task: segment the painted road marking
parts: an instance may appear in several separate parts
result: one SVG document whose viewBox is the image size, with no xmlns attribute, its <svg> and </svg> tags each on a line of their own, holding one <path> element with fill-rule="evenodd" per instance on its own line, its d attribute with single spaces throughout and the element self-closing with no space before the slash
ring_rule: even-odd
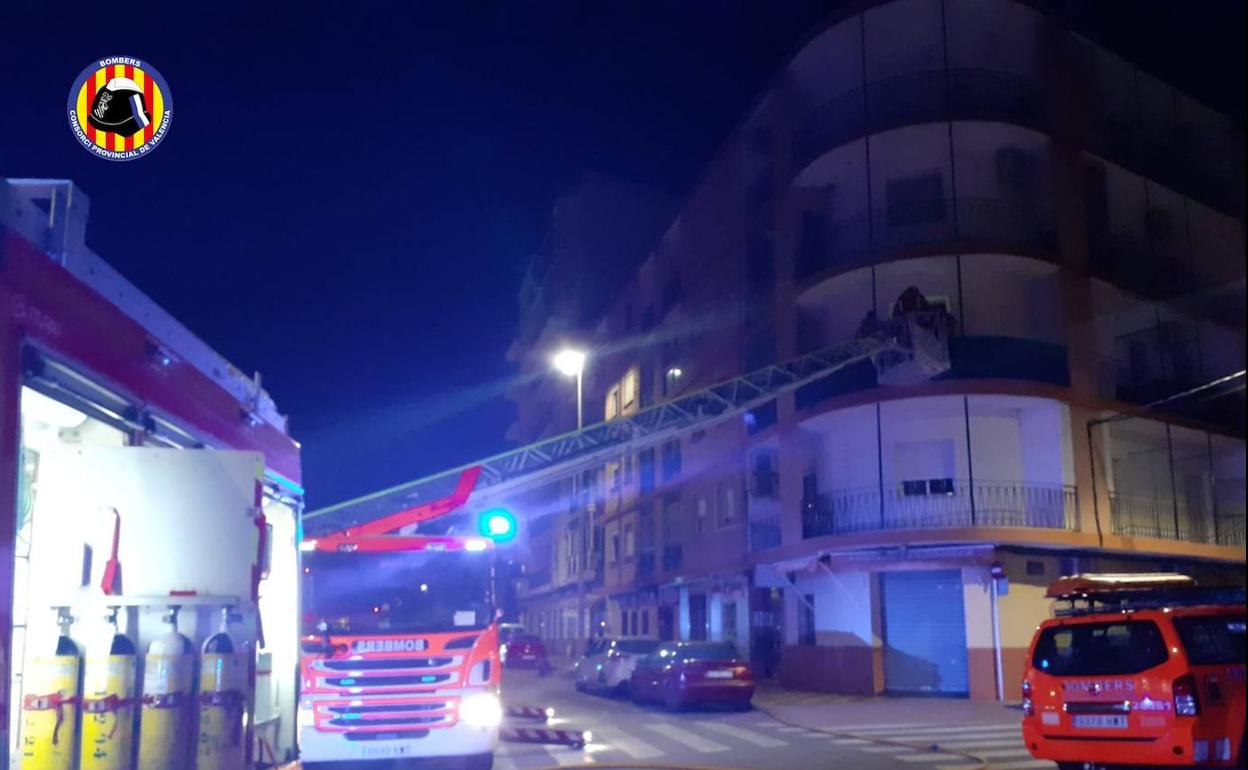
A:
<svg viewBox="0 0 1248 770">
<path fill-rule="evenodd" d="M 1018 725 L 1008 724 L 983 724 L 985 725 L 951 727 L 931 726 L 904 730 L 909 735 L 931 734 L 941 734 L 974 733 L 1016 731 L 1021 736 L 1021 729 Z M 891 730 L 883 729 L 868 729 L 848 727 L 840 728 L 845 733 L 884 733 L 891 732 L 895 733 L 903 731 L 896 729 Z"/>
<path fill-rule="evenodd" d="M 766 748 L 774 748 L 789 745 L 786 741 L 775 739 L 731 724 L 708 721 L 701 721 L 696 723 L 706 729 L 730 736 L 754 745 Z"/>
<path fill-rule="evenodd" d="M 699 736 L 670 724 L 660 724 L 643 725 L 648 729 L 701 753 L 728 751 L 729 747 L 725 745 Z"/>
<path fill-rule="evenodd" d="M 615 728 L 598 728 L 593 731 L 596 744 L 601 738 L 608 750 L 617 749 L 636 759 L 651 759 L 661 757 L 667 753 L 642 740 Z"/>
<path fill-rule="evenodd" d="M 1022 742 L 1021 733 L 1015 730 L 998 730 L 972 733 L 962 733 L 952 734 L 948 736 L 950 742 L 956 741 L 993 739 L 1002 740 L 1008 740 L 1018 743 Z M 945 741 L 939 740 L 945 735 L 941 733 L 912 733 L 903 735 L 892 735 L 882 734 L 878 737 L 886 737 L 890 740 L 912 742 L 932 742 L 947 745 Z"/>
</svg>

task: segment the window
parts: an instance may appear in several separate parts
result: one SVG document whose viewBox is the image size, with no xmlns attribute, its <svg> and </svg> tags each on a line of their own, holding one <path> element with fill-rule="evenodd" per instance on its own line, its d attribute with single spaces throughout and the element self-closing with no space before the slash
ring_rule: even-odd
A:
<svg viewBox="0 0 1248 770">
<path fill-rule="evenodd" d="M 772 450 L 757 451 L 753 456 L 750 494 L 759 498 L 778 498 L 778 474 L 776 470 L 776 453 Z"/>
<path fill-rule="evenodd" d="M 619 416 L 621 412 L 621 394 L 619 384 L 609 390 L 606 396 L 604 410 L 605 420 L 612 420 Z"/>
<path fill-rule="evenodd" d="M 729 484 L 720 486 L 719 493 L 719 499 L 717 527 L 722 529 L 735 525 L 737 521 L 737 490 L 735 485 Z"/>
<path fill-rule="evenodd" d="M 675 439 L 665 443 L 662 448 L 663 480 L 666 481 L 670 480 L 680 473 L 682 461 L 681 458 L 681 444 L 679 439 Z"/>
<path fill-rule="evenodd" d="M 641 610 L 641 626 L 640 635 L 645 636 L 650 634 L 650 624 L 649 620 L 650 616 L 649 610 Z M 651 650 L 647 650 L 644 652 L 648 652 Z"/>
<path fill-rule="evenodd" d="M 1174 623 L 1183 642 L 1189 662 L 1193 665 L 1243 665 L 1245 661 L 1245 615 L 1207 615 L 1203 616 L 1175 617 Z"/>
<path fill-rule="evenodd" d="M 638 369 L 635 367 L 628 370 L 622 379 L 620 385 L 620 399 L 622 404 L 621 411 L 626 410 L 635 406 L 638 398 L 639 384 L 639 376 Z"/>
<path fill-rule="evenodd" d="M 633 559 L 635 552 L 635 530 L 633 524 L 627 524 L 624 528 L 624 556 L 628 559 Z"/>
<path fill-rule="evenodd" d="M 610 556 L 612 564 L 618 562 L 620 555 L 620 537 L 618 532 L 613 532 L 611 535 L 611 552 Z"/>
<path fill-rule="evenodd" d="M 814 601 L 814 596 L 810 594 L 805 594 L 798 608 L 798 644 L 805 646 L 814 646 L 816 641 Z"/>
<path fill-rule="evenodd" d="M 640 452 L 638 457 L 640 491 L 643 493 L 652 491 L 655 486 L 655 455 L 653 447 Z"/>
<path fill-rule="evenodd" d="M 945 213 L 943 179 L 941 171 L 933 171 L 918 176 L 888 181 L 886 187 L 886 221 L 889 226 L 906 226 L 945 221 Z"/>
<path fill-rule="evenodd" d="M 683 540 L 684 530 L 682 523 L 682 516 L 679 499 L 675 497 L 669 497 L 664 501 L 663 518 L 663 529 L 664 545 L 669 546 L 674 545 Z"/>
<path fill-rule="evenodd" d="M 1168 657 L 1165 641 L 1155 623 L 1148 621 L 1116 621 L 1051 627 L 1044 630 L 1037 641 L 1033 658 L 1033 666 L 1053 676 L 1084 676 L 1121 675 L 1138 673 L 1162 664 Z"/>
<path fill-rule="evenodd" d="M 1027 560 L 1026 565 L 1026 574 L 1029 576 L 1043 576 L 1045 573 L 1045 565 L 1043 561 L 1037 560 Z"/>
<path fill-rule="evenodd" d="M 655 521 L 653 512 L 650 506 L 646 505 L 643 509 L 640 515 L 639 522 L 639 531 L 640 551 L 645 552 L 653 549 L 655 545 Z"/>
<path fill-rule="evenodd" d="M 815 261 L 825 252 L 827 228 L 826 215 L 822 211 L 808 210 L 802 214 L 799 248 L 799 259 L 803 261 Z"/>
<path fill-rule="evenodd" d="M 695 530 L 697 534 L 702 534 L 707 531 L 708 527 L 707 521 L 708 515 L 708 504 L 705 496 L 699 496 L 696 500 L 696 507 Z"/>
<path fill-rule="evenodd" d="M 625 455 L 623 459 L 623 480 L 625 484 L 631 484 L 633 480 L 633 459 L 632 455 Z"/>
</svg>

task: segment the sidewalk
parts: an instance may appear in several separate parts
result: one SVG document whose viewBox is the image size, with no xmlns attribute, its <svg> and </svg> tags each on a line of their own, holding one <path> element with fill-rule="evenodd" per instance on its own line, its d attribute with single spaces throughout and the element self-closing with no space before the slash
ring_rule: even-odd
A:
<svg viewBox="0 0 1248 770">
<path fill-rule="evenodd" d="M 755 706 L 784 721 L 806 728 L 851 732 L 856 728 L 860 729 L 891 725 L 921 724 L 935 726 L 946 725 L 950 727 L 992 724 L 1017 724 L 1022 716 L 1018 710 L 997 702 L 953 698 L 846 695 L 786 689 L 771 681 L 760 681 L 754 700 Z"/>
</svg>

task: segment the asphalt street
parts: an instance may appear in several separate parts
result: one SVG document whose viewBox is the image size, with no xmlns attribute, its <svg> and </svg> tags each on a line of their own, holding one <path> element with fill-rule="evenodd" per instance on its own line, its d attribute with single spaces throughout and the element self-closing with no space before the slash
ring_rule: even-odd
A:
<svg viewBox="0 0 1248 770">
<path fill-rule="evenodd" d="M 527 671 L 508 671 L 504 683 L 504 699 L 507 705 L 553 707 L 556 711 L 549 728 L 592 731 L 592 741 L 584 749 L 510 742 L 504 743 L 496 757 L 495 770 L 532 770 L 580 765 L 649 768 L 729 768 L 747 770 L 909 769 L 914 770 L 1051 770 L 1055 764 L 1032 759 L 1022 744 L 1016 716 L 1002 712 L 999 717 L 954 725 L 940 718 L 941 701 L 933 701 L 931 722 L 905 720 L 858 724 L 844 733 L 834 724 L 818 725 L 819 731 L 796 726 L 792 715 L 802 709 L 801 693 L 776 712 L 784 722 L 759 709 L 748 712 L 702 710 L 671 713 L 654 706 L 638 706 L 624 699 L 576 693 L 568 677 L 558 674 L 544 678 Z M 783 694 L 755 698 L 759 704 L 785 703 Z M 518 726 L 536 724 L 517 720 L 508 723 Z M 854 703 L 846 703 L 845 709 L 857 709 Z"/>
</svg>

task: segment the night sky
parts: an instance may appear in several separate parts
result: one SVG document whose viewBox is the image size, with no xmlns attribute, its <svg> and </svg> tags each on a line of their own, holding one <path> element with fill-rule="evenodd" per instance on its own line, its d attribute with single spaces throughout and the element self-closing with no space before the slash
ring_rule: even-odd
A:
<svg viewBox="0 0 1248 770">
<path fill-rule="evenodd" d="M 90 246 L 244 371 L 259 371 L 303 445 L 308 501 L 313 508 L 502 450 L 512 410 L 501 396 L 513 372 L 503 357 L 515 324 L 515 293 L 526 260 L 543 238 L 554 196 L 587 173 L 603 173 L 682 195 L 775 71 L 837 2 L 806 0 L 739 2 L 555 2 L 325 3 L 280 1 L 211 4 L 213 13 L 187 17 L 143 4 L 69 4 L 0 0 L 0 71 L 4 72 L 0 176 L 68 177 L 92 198 Z M 1244 121 L 1244 3 L 1240 0 L 1065 0 L 1053 6 L 1090 34 Z M 168 81 L 176 106 L 169 136 L 151 156 L 125 164 L 99 161 L 75 145 L 63 109 L 71 81 L 90 61 L 112 54 L 150 61 Z"/>
</svg>

